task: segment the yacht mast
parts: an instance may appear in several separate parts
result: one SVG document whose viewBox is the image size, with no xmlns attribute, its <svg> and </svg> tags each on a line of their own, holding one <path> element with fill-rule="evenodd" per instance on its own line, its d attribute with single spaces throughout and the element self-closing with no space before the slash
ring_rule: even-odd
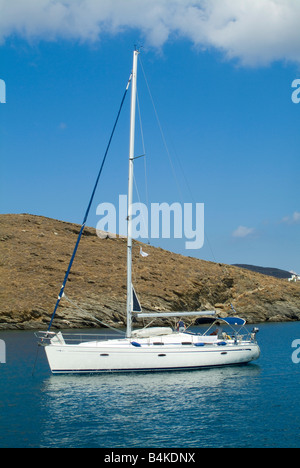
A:
<svg viewBox="0 0 300 468">
<path fill-rule="evenodd" d="M 133 307 L 132 282 L 132 213 L 133 191 L 133 181 L 134 159 L 135 135 L 136 98 L 137 92 L 137 62 L 139 53 L 136 49 L 133 54 L 132 88 L 131 99 L 130 137 L 129 160 L 128 198 L 127 237 L 127 329 L 126 336 L 130 339 L 132 331 L 132 311 Z"/>
</svg>

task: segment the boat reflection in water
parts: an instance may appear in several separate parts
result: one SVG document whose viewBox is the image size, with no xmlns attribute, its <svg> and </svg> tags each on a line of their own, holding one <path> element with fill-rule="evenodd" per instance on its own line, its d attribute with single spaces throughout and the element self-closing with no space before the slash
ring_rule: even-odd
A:
<svg viewBox="0 0 300 468">
<path fill-rule="evenodd" d="M 259 385 L 260 367 L 253 364 L 241 368 L 231 367 L 196 371 L 174 372 L 167 373 L 116 374 L 94 375 L 90 376 L 70 375 L 52 376 L 44 383 L 42 400 L 47 408 L 47 416 L 44 420 L 45 424 L 41 437 L 41 446 L 70 447 L 141 447 L 141 439 L 144 447 L 197 447 L 222 445 L 220 438 L 220 426 L 228 444 L 236 426 L 241 424 L 240 415 L 249 414 L 249 422 L 252 414 L 251 409 L 255 404 L 255 387 Z M 219 440 L 215 441 L 217 432 Z"/>
</svg>

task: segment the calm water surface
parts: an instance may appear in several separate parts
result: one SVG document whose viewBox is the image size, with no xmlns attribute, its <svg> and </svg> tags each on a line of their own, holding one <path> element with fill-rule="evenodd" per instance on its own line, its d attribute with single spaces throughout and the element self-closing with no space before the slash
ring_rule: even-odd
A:
<svg viewBox="0 0 300 468">
<path fill-rule="evenodd" d="M 167 373 L 85 376 L 51 376 L 43 349 L 39 349 L 34 375 L 32 373 L 37 351 L 36 341 L 32 332 L 0 332 L 0 339 L 6 342 L 7 364 L 0 364 L 0 447 L 101 447 L 105 448 L 128 447 L 144 448 L 237 447 L 300 447 L 300 364 L 292 363 L 292 342 L 300 337 L 300 323 L 260 325 L 259 341 L 263 355 L 257 363 L 243 367 Z"/>
</svg>

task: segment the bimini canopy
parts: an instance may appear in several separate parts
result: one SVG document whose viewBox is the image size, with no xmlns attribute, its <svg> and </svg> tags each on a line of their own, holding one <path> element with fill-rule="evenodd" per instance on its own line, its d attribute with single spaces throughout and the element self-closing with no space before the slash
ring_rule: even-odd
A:
<svg viewBox="0 0 300 468">
<path fill-rule="evenodd" d="M 246 324 L 246 320 L 236 317 L 226 317 L 228 318 L 217 319 L 218 321 L 222 321 L 227 323 L 229 325 L 234 325 L 238 326 L 240 325 L 242 326 Z"/>
<path fill-rule="evenodd" d="M 246 324 L 246 320 L 242 319 L 238 317 L 234 317 L 218 318 L 220 317 L 214 318 L 216 317 L 211 318 L 205 317 L 205 319 L 200 318 L 196 320 L 196 324 L 200 324 L 198 325 L 210 323 L 211 325 L 223 322 L 231 326 L 243 326 Z"/>
</svg>

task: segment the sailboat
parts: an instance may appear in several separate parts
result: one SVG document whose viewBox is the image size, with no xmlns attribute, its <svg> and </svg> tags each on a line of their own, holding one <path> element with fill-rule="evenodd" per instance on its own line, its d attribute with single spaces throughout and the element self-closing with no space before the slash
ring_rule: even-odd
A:
<svg viewBox="0 0 300 468">
<path fill-rule="evenodd" d="M 137 71 L 139 50 L 134 50 L 133 57 L 133 68 L 126 89 L 126 94 L 131 83 L 130 145 L 129 158 L 127 238 L 127 326 L 125 336 L 119 338 L 105 339 L 93 334 L 64 334 L 60 331 L 50 331 L 56 311 L 63 296 L 65 287 L 95 193 L 107 153 L 105 155 L 93 192 L 57 302 L 47 331 L 36 333 L 40 344 L 44 346 L 49 365 L 53 374 L 77 373 L 84 374 L 111 372 L 166 371 L 199 369 L 203 368 L 245 364 L 260 358 L 260 349 L 256 339 L 258 329 L 254 328 L 251 333 L 242 334 L 246 321 L 237 317 L 230 317 L 223 319 L 216 317 L 216 311 L 172 312 L 154 312 L 144 313 L 132 284 L 132 214 L 133 192 L 133 178 L 135 154 L 135 124 L 137 93 Z M 170 327 L 147 327 L 133 331 L 132 323 L 134 317 L 139 318 L 178 317 L 179 328 L 174 330 Z M 182 321 L 187 316 L 199 317 L 203 316 L 211 318 L 212 324 L 206 333 L 194 333 L 186 330 Z M 231 326 L 231 332 L 224 332 L 222 326 Z M 214 333 L 208 334 L 214 324 L 218 328 Z"/>
</svg>

